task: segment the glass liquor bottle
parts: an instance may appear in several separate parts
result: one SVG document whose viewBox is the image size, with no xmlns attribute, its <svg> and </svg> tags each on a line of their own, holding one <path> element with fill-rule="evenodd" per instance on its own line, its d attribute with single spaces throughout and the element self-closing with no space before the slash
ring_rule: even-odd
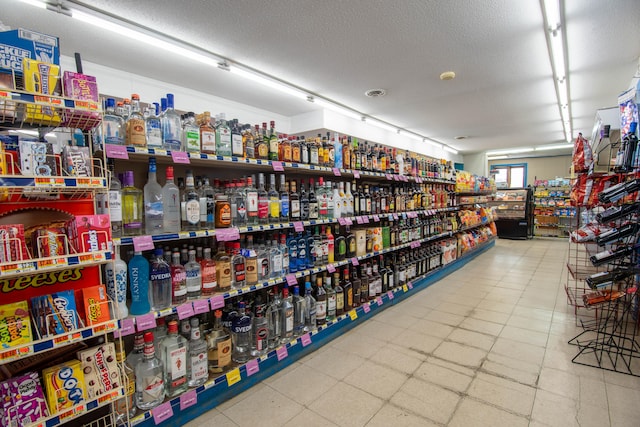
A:
<svg viewBox="0 0 640 427">
<path fill-rule="evenodd" d="M 108 160 L 109 175 L 110 179 L 107 203 L 108 205 L 108 212 L 110 216 L 112 237 L 121 237 L 123 230 L 123 217 L 122 194 L 122 183 L 118 180 L 117 176 L 114 172 L 115 164 L 112 158 Z"/>
<path fill-rule="evenodd" d="M 312 140 L 314 139 L 311 139 L 307 141 L 307 143 L 309 151 L 309 163 L 313 165 L 320 165 L 320 158 L 319 147 L 317 143 Z"/>
<path fill-rule="evenodd" d="M 171 306 L 172 298 L 172 289 L 171 268 L 165 261 L 163 257 L 163 249 L 158 248 L 153 251 L 155 257 L 150 266 L 149 284 L 151 287 L 151 301 L 152 309 L 157 311 L 165 309 Z"/>
<path fill-rule="evenodd" d="M 257 190 L 258 198 L 258 224 L 269 224 L 269 196 L 265 188 L 264 174 L 260 173 L 258 176 L 258 192 Z"/>
<path fill-rule="evenodd" d="M 309 211 L 308 220 L 315 220 L 319 219 L 319 204 L 318 199 L 316 195 L 314 181 L 313 179 L 309 179 L 309 197 L 308 195 L 309 202 Z"/>
<path fill-rule="evenodd" d="M 144 335 L 144 356 L 140 362 L 135 365 L 136 388 L 135 397 L 136 406 L 143 411 L 149 410 L 157 406 L 163 402 L 166 390 L 163 371 L 165 365 L 156 357 L 155 352 L 154 341 L 152 332 L 146 332 Z"/>
<path fill-rule="evenodd" d="M 312 288 L 310 282 L 305 282 L 305 292 L 304 301 L 305 309 L 304 328 L 303 332 L 308 332 L 314 330 L 316 327 L 316 300 L 312 293 Z"/>
<path fill-rule="evenodd" d="M 281 298 L 277 288 L 277 286 L 273 291 L 273 298 L 267 309 L 267 316 L 269 331 L 269 337 L 268 341 L 270 350 L 278 346 L 282 335 L 282 317 L 281 312 L 283 300 Z"/>
<path fill-rule="evenodd" d="M 220 114 L 220 115 L 216 123 L 216 154 L 222 156 L 232 156 L 232 151 L 231 130 L 228 125 L 224 114 Z"/>
<path fill-rule="evenodd" d="M 281 154 L 278 159 L 285 162 L 292 162 L 292 143 L 291 138 L 286 135 L 280 135 L 279 138 L 280 142 L 279 143 L 279 149 Z"/>
<path fill-rule="evenodd" d="M 155 157 L 149 157 L 149 165 L 148 180 L 143 189 L 144 193 L 145 227 L 146 234 L 159 234 L 163 232 L 164 212 L 162 192 L 162 188 L 157 181 L 156 170 L 156 161 Z"/>
<path fill-rule="evenodd" d="M 345 266 L 342 273 L 342 281 L 340 286 L 343 290 L 344 300 L 343 308 L 345 313 L 349 311 L 353 308 L 353 286 L 349 279 L 349 267 Z"/>
<path fill-rule="evenodd" d="M 186 230 L 194 231 L 199 229 L 200 219 L 200 197 L 195 188 L 193 174 L 191 170 L 187 170 L 185 184 L 185 215 L 186 221 L 182 228 Z"/>
<path fill-rule="evenodd" d="M 217 288 L 217 283 L 216 266 L 215 261 L 212 259 L 211 248 L 206 247 L 203 251 L 203 258 L 200 262 L 202 282 L 202 297 L 210 297 L 216 292 Z"/>
<path fill-rule="evenodd" d="M 153 103 L 153 107 L 148 107 L 146 111 L 148 113 L 145 117 L 145 125 L 146 143 L 148 148 L 162 148 L 162 126 L 161 121 L 159 117 L 159 103 Z"/>
<path fill-rule="evenodd" d="M 304 180 L 300 180 L 300 218 L 303 222 L 309 220 L 309 202 L 310 204 L 309 198 L 306 192 L 305 187 Z"/>
<path fill-rule="evenodd" d="M 256 150 L 256 159 L 267 160 L 269 157 L 269 147 L 268 140 L 266 140 L 260 132 L 259 124 L 258 126 L 256 123 L 255 128 L 254 139 L 254 143 L 256 147 L 255 152 Z M 263 132 L 266 132 L 266 123 L 263 123 Z"/>
<path fill-rule="evenodd" d="M 361 305 L 361 288 L 362 284 L 357 274 L 357 267 L 351 267 L 353 268 L 352 272 L 349 268 L 351 274 L 350 275 L 351 279 L 352 287 L 353 298 L 352 307 L 355 308 Z"/>
<path fill-rule="evenodd" d="M 289 222 L 290 209 L 289 193 L 288 188 L 285 182 L 285 178 L 284 174 L 280 176 L 280 186 L 279 190 L 280 208 L 280 222 L 285 223 Z"/>
<path fill-rule="evenodd" d="M 168 335 L 159 343 L 160 358 L 165 369 L 165 379 L 167 394 L 168 397 L 174 397 L 186 391 L 188 386 L 187 381 L 187 342 L 185 338 L 178 333 L 178 322 L 173 320 L 168 323 Z"/>
<path fill-rule="evenodd" d="M 290 207 L 290 217 L 291 221 L 297 221 L 301 220 L 301 215 L 300 196 L 297 191 L 296 182 L 295 180 L 290 180 L 290 187 L 291 191 L 289 195 Z"/>
<path fill-rule="evenodd" d="M 279 193 L 276 190 L 276 178 L 273 173 L 270 177 L 270 185 L 268 193 L 269 207 L 269 223 L 280 223 L 280 212 L 281 202 Z"/>
<path fill-rule="evenodd" d="M 139 94 L 133 94 L 131 100 L 132 98 L 131 112 L 126 121 L 126 135 L 125 144 L 127 145 L 141 147 L 146 147 L 146 130 L 145 119 L 140 111 L 139 98 Z"/>
<path fill-rule="evenodd" d="M 289 294 L 289 290 L 287 285 L 285 284 L 283 288 L 283 292 L 281 309 L 281 316 L 282 334 L 280 342 L 283 344 L 289 341 L 293 338 L 294 330 L 294 308 L 292 298 Z"/>
<path fill-rule="evenodd" d="M 332 264 L 335 260 L 335 240 L 330 225 L 328 225 L 326 229 L 327 245 L 327 262 Z"/>
<path fill-rule="evenodd" d="M 241 253 L 245 258 L 246 280 L 246 285 L 254 285 L 258 282 L 259 276 L 258 256 L 254 246 L 253 239 L 253 235 L 247 235 L 245 248 L 241 249 Z"/>
<path fill-rule="evenodd" d="M 166 170 L 166 180 L 165 184 L 162 188 L 163 225 L 162 229 L 164 233 L 178 233 L 180 230 L 181 223 L 180 204 L 180 196 L 178 187 L 174 184 L 174 170 L 172 166 L 168 166 Z"/>
<path fill-rule="evenodd" d="M 271 277 L 272 267 L 272 259 L 271 248 L 262 243 L 261 242 L 256 250 L 256 255 L 257 259 L 256 263 L 257 267 L 257 272 L 258 280 L 262 281 L 267 280 Z"/>
<path fill-rule="evenodd" d="M 305 136 L 301 136 L 299 140 L 300 149 L 301 155 L 301 163 L 305 164 L 309 164 L 310 159 L 309 158 L 309 145 L 305 139 Z"/>
<path fill-rule="evenodd" d="M 322 277 L 318 276 L 316 279 L 316 292 L 315 296 L 316 302 L 316 317 L 317 325 L 324 325 L 327 321 L 327 293 L 325 289 L 323 284 Z"/>
<path fill-rule="evenodd" d="M 335 249 L 335 256 L 334 254 L 335 261 L 341 261 L 345 259 L 347 254 L 347 245 L 346 236 L 338 233 L 335 237 L 334 247 Z"/>
<path fill-rule="evenodd" d="M 206 336 L 208 352 L 208 362 L 210 372 L 218 374 L 224 372 L 231 364 L 232 345 L 231 334 L 222 326 L 222 310 L 215 310 L 214 315 L 214 325 L 212 330 Z"/>
<path fill-rule="evenodd" d="M 236 288 L 243 288 L 246 284 L 246 260 L 244 256 L 240 254 L 240 242 L 232 242 L 231 245 L 231 254 L 232 282 L 232 286 Z"/>
<path fill-rule="evenodd" d="M 339 316 L 345 313 L 345 297 L 344 290 L 340 283 L 340 273 L 337 271 L 333 273 L 333 281 L 334 289 L 336 297 L 336 316 Z"/>
<path fill-rule="evenodd" d="M 167 94 L 166 98 L 167 106 L 166 110 L 161 115 L 163 139 L 163 149 L 174 151 L 182 151 L 181 136 L 182 129 L 180 116 L 174 109 L 174 94 Z"/>
<path fill-rule="evenodd" d="M 116 114 L 115 107 L 115 99 L 111 98 L 107 98 L 106 103 L 106 107 L 102 123 L 102 139 L 105 144 L 124 145 L 125 131 L 125 127 L 123 118 L 120 115 Z"/>
<path fill-rule="evenodd" d="M 255 143 L 254 135 L 251 131 L 251 127 L 248 123 L 247 125 L 243 126 L 243 130 L 242 135 L 244 148 L 245 152 L 244 153 L 244 157 L 254 159 L 252 158 L 256 158 Z"/>
<path fill-rule="evenodd" d="M 278 241 L 274 239 L 272 242 L 271 246 L 268 250 L 269 264 L 270 277 L 280 277 L 285 274 L 284 269 L 285 259 L 283 251 L 279 245 L 278 246 Z M 288 264 L 288 251 L 287 253 L 286 261 Z"/>
<path fill-rule="evenodd" d="M 186 276 L 187 298 L 189 300 L 197 299 L 200 298 L 202 291 L 202 281 L 201 268 L 200 264 L 196 260 L 196 250 L 189 250 L 188 255 L 189 255 L 189 259 L 185 266 Z"/>
<path fill-rule="evenodd" d="M 299 137 L 292 137 L 291 144 L 292 157 L 292 161 L 295 163 L 301 163 L 302 161 L 302 155 L 300 142 L 298 138 Z"/>
<path fill-rule="evenodd" d="M 253 317 L 252 332 L 252 344 L 251 357 L 259 357 L 267 353 L 268 349 L 269 333 L 269 326 L 267 317 L 265 317 L 266 309 L 264 306 L 260 310 L 256 309 L 255 317 Z"/>
<path fill-rule="evenodd" d="M 243 142 L 243 138 L 239 127 L 237 119 L 234 119 L 230 122 L 232 123 L 231 128 L 231 136 L 232 156 L 237 157 L 244 157 L 245 151 Z"/>
<path fill-rule="evenodd" d="M 172 281 L 172 303 L 177 305 L 186 302 L 187 298 L 186 275 L 185 267 L 180 262 L 180 253 L 176 251 L 172 255 L 171 273 Z"/>
<path fill-rule="evenodd" d="M 201 148 L 200 127 L 196 123 L 195 116 L 195 112 L 188 112 L 183 126 L 183 142 L 186 152 L 199 152 Z"/>
<path fill-rule="evenodd" d="M 198 317 L 193 317 L 190 319 L 191 329 L 191 336 L 188 344 L 189 356 L 189 366 L 188 387 L 197 387 L 205 383 L 209 376 L 207 352 L 207 343 L 202 339 Z"/>
<path fill-rule="evenodd" d="M 218 286 L 219 290 L 224 291 L 231 289 L 232 285 L 232 275 L 231 258 L 226 252 L 222 243 L 218 243 L 218 251 L 215 257 L 216 271 L 216 279 Z"/>
<path fill-rule="evenodd" d="M 279 143 L 278 136 L 275 130 L 275 122 L 271 120 L 270 125 L 270 134 L 268 138 L 269 144 L 269 160 L 279 160 Z"/>
<path fill-rule="evenodd" d="M 336 316 L 337 296 L 336 292 L 332 285 L 331 275 L 324 275 L 323 282 L 324 280 L 324 288 L 326 292 L 327 297 L 326 320 L 329 322 L 335 320 Z"/>
<path fill-rule="evenodd" d="M 232 356 L 233 361 L 240 363 L 246 363 L 251 357 L 252 329 L 252 320 L 250 315 L 246 311 L 245 303 L 241 301 L 238 304 L 238 309 L 236 314 L 232 319 L 231 333 L 233 345 Z"/>
<path fill-rule="evenodd" d="M 126 303 L 127 287 L 127 264 L 120 258 L 120 246 L 116 246 L 114 249 L 115 258 L 113 262 L 105 265 L 105 270 L 107 293 L 109 297 L 115 304 L 113 316 L 119 319 L 125 318 L 129 315 Z"/>
<path fill-rule="evenodd" d="M 215 212 L 216 200 L 216 195 L 214 190 L 210 183 L 209 178 L 205 177 L 202 184 L 199 189 L 199 199 L 200 221 L 200 228 L 205 229 L 211 229 L 215 227 L 215 221 L 216 217 Z"/>
<path fill-rule="evenodd" d="M 247 186 L 245 190 L 247 211 L 247 225 L 258 225 L 258 193 L 257 189 L 253 186 L 254 179 L 251 177 L 247 177 Z"/>
<path fill-rule="evenodd" d="M 201 146 L 200 151 L 207 154 L 216 154 L 216 135 L 215 128 L 211 124 L 211 119 L 210 112 L 206 111 L 200 116 L 199 114 L 199 124 L 200 142 Z"/>
<path fill-rule="evenodd" d="M 131 315 L 140 315 L 148 313 L 151 309 L 150 305 L 149 290 L 149 261 L 144 257 L 140 251 L 136 251 L 133 257 L 129 260 L 128 267 L 129 287 L 131 294 L 131 305 L 129 310 Z"/>
<path fill-rule="evenodd" d="M 233 189 L 232 193 L 231 191 L 230 201 L 232 220 L 233 226 L 237 227 L 241 227 L 247 225 L 247 204 L 245 191 L 243 181 L 245 180 L 241 180 Z"/>
<path fill-rule="evenodd" d="M 124 177 L 124 187 L 122 190 L 122 211 L 123 233 L 126 236 L 136 236 L 142 234 L 143 226 L 143 192 L 134 186 L 133 171 L 126 171 Z"/>
</svg>

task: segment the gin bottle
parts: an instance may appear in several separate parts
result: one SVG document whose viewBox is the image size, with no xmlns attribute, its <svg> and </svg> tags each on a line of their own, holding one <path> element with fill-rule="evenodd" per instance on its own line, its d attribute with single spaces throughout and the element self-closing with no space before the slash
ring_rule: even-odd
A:
<svg viewBox="0 0 640 427">
<path fill-rule="evenodd" d="M 163 148 L 173 151 L 182 151 L 181 138 L 181 133 L 182 129 L 180 116 L 174 109 L 174 94 L 167 94 L 166 99 L 167 105 L 167 109 L 162 113 L 161 118 L 163 138 Z"/>
<path fill-rule="evenodd" d="M 143 226 L 143 192 L 134 186 L 133 171 L 126 171 L 124 177 L 124 187 L 122 190 L 122 211 L 123 233 L 126 236 L 136 236 L 142 234 Z"/>
<path fill-rule="evenodd" d="M 200 298 L 202 290 L 202 284 L 201 267 L 199 263 L 195 259 L 196 254 L 196 250 L 189 250 L 189 261 L 185 264 L 186 276 L 187 299 L 191 300 Z"/>
<path fill-rule="evenodd" d="M 207 334 L 208 362 L 209 368 L 212 373 L 222 373 L 231 364 L 232 344 L 231 337 L 228 331 L 223 328 L 221 320 L 222 316 L 222 311 L 217 309 L 214 313 L 214 325 L 212 330 Z"/>
<path fill-rule="evenodd" d="M 276 287 L 273 293 L 273 299 L 267 310 L 267 314 L 269 331 L 269 336 L 268 340 L 270 349 L 272 349 L 279 345 L 282 334 L 282 318 L 281 311 L 283 302 Z"/>
<path fill-rule="evenodd" d="M 199 321 L 197 317 L 190 318 L 191 330 L 191 335 L 189 343 L 189 374 L 188 387 L 197 387 L 207 382 L 208 375 L 207 343 L 202 339 Z"/>
<path fill-rule="evenodd" d="M 172 302 L 172 283 L 170 266 L 163 260 L 163 250 L 157 247 L 154 251 L 155 259 L 151 262 L 149 279 L 152 290 L 151 295 L 151 299 L 152 309 L 157 311 L 165 309 L 170 307 Z"/>
<path fill-rule="evenodd" d="M 154 107 L 147 110 L 149 113 L 145 120 L 145 127 L 147 143 L 148 148 L 162 148 L 162 126 L 161 121 L 159 115 L 159 103 L 153 103 Z"/>
<path fill-rule="evenodd" d="M 233 348 L 232 359 L 238 363 L 245 363 L 251 358 L 251 348 L 252 336 L 251 332 L 252 326 L 252 320 L 250 314 L 246 313 L 245 302 L 238 302 L 238 310 L 232 321 L 231 333 L 232 333 Z"/>
<path fill-rule="evenodd" d="M 156 174 L 156 157 L 149 157 L 149 167 L 148 180 L 144 187 L 144 199 L 145 221 L 145 230 L 146 234 L 159 234 L 163 232 L 163 226 L 164 220 L 163 216 L 164 212 L 163 201 L 163 194 L 162 187 L 158 184 Z"/>
<path fill-rule="evenodd" d="M 111 98 L 107 98 L 105 112 L 103 116 L 102 127 L 102 139 L 105 144 L 124 145 L 125 130 L 123 118 L 120 115 L 116 114 L 115 108 L 116 104 L 115 99 Z"/>
<path fill-rule="evenodd" d="M 136 388 L 135 397 L 136 406 L 143 411 L 149 410 L 157 406 L 162 403 L 165 397 L 165 383 L 163 374 L 164 364 L 156 357 L 153 336 L 152 332 L 146 332 L 144 335 L 144 356 L 139 363 L 135 365 Z"/>
<path fill-rule="evenodd" d="M 180 262 L 180 253 L 176 250 L 172 255 L 171 273 L 172 279 L 172 303 L 177 305 L 186 302 L 187 298 L 186 275 L 185 267 Z"/>
<path fill-rule="evenodd" d="M 160 358 L 165 369 L 165 380 L 167 392 L 167 396 L 174 397 L 186 391 L 187 387 L 187 341 L 178 332 L 178 324 L 175 320 L 168 322 L 168 334 L 164 340 L 159 344 L 160 352 Z"/>
</svg>

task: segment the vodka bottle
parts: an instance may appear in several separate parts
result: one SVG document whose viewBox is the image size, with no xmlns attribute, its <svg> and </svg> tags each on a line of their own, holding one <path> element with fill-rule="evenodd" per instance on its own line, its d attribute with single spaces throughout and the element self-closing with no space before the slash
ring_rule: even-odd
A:
<svg viewBox="0 0 640 427">
<path fill-rule="evenodd" d="M 247 181 L 247 186 L 245 190 L 246 199 L 247 215 L 247 225 L 254 225 L 258 224 L 258 193 L 257 189 L 253 185 L 253 178 L 248 176 Z"/>
<path fill-rule="evenodd" d="M 282 255 L 282 266 L 281 275 L 287 275 L 290 271 L 289 253 L 289 249 L 287 245 L 287 238 L 284 233 L 280 235 L 280 243 L 279 248 Z"/>
<path fill-rule="evenodd" d="M 122 211 L 123 233 L 126 236 L 134 236 L 142 234 L 143 226 L 143 192 L 134 186 L 133 171 L 126 171 L 124 177 L 124 186 L 122 190 Z"/>
<path fill-rule="evenodd" d="M 191 152 L 199 152 L 201 148 L 200 132 L 200 128 L 196 123 L 195 116 L 194 112 L 188 112 L 187 117 L 184 123 L 183 128 L 183 144 L 186 151 Z"/>
<path fill-rule="evenodd" d="M 201 338 L 201 332 L 198 317 L 194 317 L 190 319 L 191 329 L 191 337 L 188 345 L 189 355 L 189 366 L 188 387 L 198 387 L 206 382 L 209 376 L 208 372 L 207 343 Z"/>
<path fill-rule="evenodd" d="M 102 127 L 102 139 L 105 144 L 124 145 L 125 131 L 125 127 L 123 118 L 120 115 L 116 114 L 115 107 L 115 99 L 111 98 L 107 98 L 105 112 L 103 116 Z"/>
<path fill-rule="evenodd" d="M 167 109 L 162 113 L 161 118 L 163 138 L 163 148 L 173 151 L 183 151 L 181 141 L 181 135 L 182 129 L 180 116 L 174 109 L 174 94 L 167 94 L 166 99 L 167 105 Z"/>
<path fill-rule="evenodd" d="M 186 276 L 187 299 L 191 300 L 200 298 L 202 291 L 202 284 L 201 267 L 199 263 L 195 260 L 196 250 L 191 250 L 188 252 L 189 256 L 189 261 L 185 264 Z"/>
<path fill-rule="evenodd" d="M 163 260 L 163 250 L 159 248 L 154 250 L 155 259 L 151 263 L 150 268 L 149 283 L 151 287 L 151 299 L 152 309 L 157 311 L 165 309 L 170 307 L 172 302 L 172 283 L 170 266 Z"/>
<path fill-rule="evenodd" d="M 267 317 L 269 330 L 268 339 L 270 349 L 272 349 L 279 345 L 282 334 L 283 327 L 282 324 L 282 317 L 281 313 L 283 300 L 281 298 L 276 287 L 274 291 L 272 300 L 267 309 Z"/>
<path fill-rule="evenodd" d="M 146 234 L 159 234 L 163 232 L 163 225 L 164 221 L 163 216 L 164 212 L 162 187 L 158 184 L 156 174 L 156 161 L 155 157 L 149 157 L 149 167 L 148 180 L 144 187 L 145 230 Z"/>
<path fill-rule="evenodd" d="M 186 174 L 185 189 L 185 214 L 186 222 L 183 227 L 184 230 L 196 230 L 199 228 L 200 218 L 200 199 L 199 195 L 195 189 L 193 174 L 189 169 Z"/>
<path fill-rule="evenodd" d="M 325 184 L 325 192 L 327 204 L 327 218 L 331 219 L 336 218 L 334 210 L 335 210 L 335 202 L 331 182 L 327 181 Z"/>
<path fill-rule="evenodd" d="M 293 338 L 294 332 L 294 307 L 293 303 L 292 298 L 289 294 L 288 286 L 285 284 L 283 288 L 283 293 L 281 309 L 281 322 L 282 328 L 281 343 L 285 343 L 289 341 Z"/>
<path fill-rule="evenodd" d="M 162 124 L 159 115 L 159 103 L 153 103 L 153 108 L 147 108 L 148 113 L 149 113 L 145 119 L 145 129 L 147 144 L 148 148 L 162 148 Z"/>
<path fill-rule="evenodd" d="M 290 214 L 289 207 L 290 209 L 289 200 L 289 194 L 288 189 L 285 183 L 285 176 L 281 174 L 280 179 L 279 193 L 280 205 L 280 222 L 284 223 L 288 223 Z"/>
<path fill-rule="evenodd" d="M 110 215 L 112 237 L 121 237 L 123 230 L 123 221 L 122 190 L 122 185 L 114 171 L 114 163 L 113 159 L 109 159 L 109 164 L 108 162 L 110 180 L 107 203 L 108 207 L 108 211 L 104 212 Z"/>
<path fill-rule="evenodd" d="M 319 217 L 319 205 L 317 197 L 315 191 L 314 180 L 310 178 L 309 184 L 308 207 L 309 205 L 308 212 L 308 220 L 317 220 Z"/>
<path fill-rule="evenodd" d="M 297 258 L 296 267 L 298 271 L 304 271 L 307 267 L 308 251 L 307 241 L 306 237 L 304 233 L 299 233 L 296 237 L 297 243 Z"/>
<path fill-rule="evenodd" d="M 237 227 L 241 227 L 247 225 L 247 204 L 244 186 L 240 183 L 234 188 L 230 197 L 230 202 L 232 217 L 232 222 L 233 226 Z"/>
<path fill-rule="evenodd" d="M 211 248 L 204 248 L 204 256 L 200 263 L 201 268 L 202 284 L 202 296 L 208 297 L 213 295 L 217 289 L 216 266 L 215 262 L 212 258 L 211 252 Z"/>
<path fill-rule="evenodd" d="M 304 333 L 306 313 L 306 302 L 304 297 L 300 296 L 298 286 L 294 286 L 293 291 L 292 306 L 293 304 L 293 334 L 296 338 Z"/>
<path fill-rule="evenodd" d="M 159 343 L 160 354 L 160 358 L 165 369 L 165 379 L 167 396 L 174 397 L 186 391 L 187 389 L 187 342 L 185 338 L 178 333 L 178 324 L 174 319 L 168 323 L 168 335 Z"/>
<path fill-rule="evenodd" d="M 176 233 L 180 232 L 180 223 L 181 219 L 180 208 L 180 196 L 178 187 L 174 184 L 174 171 L 172 166 L 168 166 L 166 170 L 166 180 L 165 184 L 162 188 L 163 225 L 163 233 Z"/>
<path fill-rule="evenodd" d="M 128 317 L 128 309 L 126 304 L 127 286 L 127 264 L 120 258 L 120 247 L 116 246 L 115 251 L 115 260 L 111 263 L 107 263 L 105 267 L 107 290 L 109 297 L 116 305 L 116 313 L 114 313 L 114 317 L 121 319 Z"/>
<path fill-rule="evenodd" d="M 327 275 L 324 279 L 324 286 L 327 296 L 327 303 L 326 320 L 329 321 L 335 320 L 336 316 L 337 300 L 337 295 L 335 290 L 332 286 L 331 281 L 331 277 Z"/>
<path fill-rule="evenodd" d="M 172 304 L 181 304 L 187 301 L 186 271 L 185 268 L 180 262 L 180 253 L 176 251 L 172 255 L 171 273 L 172 279 Z"/>
<path fill-rule="evenodd" d="M 305 282 L 305 286 L 304 305 L 305 309 L 304 314 L 304 327 L 303 332 L 308 332 L 316 328 L 316 301 L 312 294 L 311 282 Z"/>
<path fill-rule="evenodd" d="M 276 178 L 273 173 L 270 177 L 270 185 L 268 193 L 269 207 L 269 223 L 280 223 L 281 219 L 280 211 L 281 205 L 280 195 L 276 189 Z"/>
<path fill-rule="evenodd" d="M 240 243 L 235 241 L 232 245 L 232 254 L 231 258 L 232 276 L 232 286 L 237 288 L 241 288 L 245 286 L 246 282 L 246 260 L 244 256 L 240 252 Z"/>
<path fill-rule="evenodd" d="M 199 191 L 200 219 L 200 228 L 207 229 L 215 228 L 215 198 L 214 189 L 210 186 L 209 178 L 205 177 L 204 182 Z"/>
<path fill-rule="evenodd" d="M 162 403 L 165 397 L 165 383 L 163 374 L 164 364 L 156 357 L 153 336 L 152 332 L 146 332 L 144 335 L 144 357 L 135 367 L 136 386 L 135 399 L 136 406 L 141 410 L 146 411 L 155 407 Z"/>
<path fill-rule="evenodd" d="M 253 319 L 252 332 L 252 346 L 251 357 L 258 357 L 266 354 L 268 350 L 269 332 L 269 326 L 267 316 L 265 318 L 266 310 L 263 310 L 256 313 Z"/>
<path fill-rule="evenodd" d="M 222 311 L 217 309 L 214 313 L 214 325 L 212 330 L 206 336 L 208 352 L 208 358 L 209 370 L 213 373 L 221 373 L 231 364 L 232 342 L 230 334 L 223 326 L 221 321 L 222 315 Z"/>
<path fill-rule="evenodd" d="M 258 280 L 264 281 L 269 279 L 271 276 L 272 269 L 270 257 L 270 248 L 263 244 L 261 244 L 256 251 L 256 263 Z"/>
<path fill-rule="evenodd" d="M 250 314 L 246 313 L 245 302 L 239 302 L 237 314 L 233 317 L 232 322 L 231 330 L 233 345 L 233 350 L 232 359 L 238 363 L 245 363 L 250 359 L 251 355 L 252 329 L 252 320 Z"/>
<path fill-rule="evenodd" d="M 258 190 L 258 224 L 269 224 L 269 195 L 265 189 L 265 185 L 264 174 L 260 173 L 258 176 L 258 183 L 259 181 Z"/>
<path fill-rule="evenodd" d="M 130 315 L 140 315 L 148 313 L 150 310 L 149 285 L 149 263 L 145 257 L 143 257 L 140 251 L 136 251 L 130 260 L 128 266 L 128 273 L 131 296 L 131 300 Z"/>
<path fill-rule="evenodd" d="M 224 156 L 232 156 L 232 139 L 231 130 L 228 125 L 226 120 L 224 114 L 220 114 L 219 118 L 216 124 L 216 151 L 217 155 Z"/>
</svg>

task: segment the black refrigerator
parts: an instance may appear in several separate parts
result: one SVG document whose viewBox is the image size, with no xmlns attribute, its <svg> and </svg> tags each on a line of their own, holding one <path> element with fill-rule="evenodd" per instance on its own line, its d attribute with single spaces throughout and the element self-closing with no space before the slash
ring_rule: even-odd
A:
<svg viewBox="0 0 640 427">
<path fill-rule="evenodd" d="M 492 206 L 497 214 L 496 225 L 498 237 L 510 239 L 528 239 L 533 238 L 534 230 L 534 222 L 533 189 L 530 187 L 527 188 L 513 189 L 498 189 L 495 194 L 494 200 L 488 204 Z"/>
</svg>

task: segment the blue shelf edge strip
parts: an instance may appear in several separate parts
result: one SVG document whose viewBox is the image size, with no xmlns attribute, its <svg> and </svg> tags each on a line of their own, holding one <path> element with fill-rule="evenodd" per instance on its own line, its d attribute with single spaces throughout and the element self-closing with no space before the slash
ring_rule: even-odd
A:
<svg viewBox="0 0 640 427">
<path fill-rule="evenodd" d="M 259 371 L 247 378 L 246 365 L 240 366 L 241 380 L 232 386 L 227 386 L 226 376 L 222 375 L 216 378 L 215 384 L 206 389 L 202 386 L 195 389 L 198 396 L 198 404 L 180 411 L 180 398 L 171 399 L 171 404 L 174 415 L 160 424 L 164 427 L 179 427 L 215 408 L 226 401 L 264 380 L 323 346 L 364 321 L 403 300 L 437 282 L 466 264 L 495 245 L 495 238 L 464 254 L 460 258 L 440 268 L 429 273 L 424 277 L 413 282 L 413 288 L 404 293 L 402 287 L 393 289 L 394 299 L 389 299 L 387 295 L 383 294 L 383 305 L 379 306 L 375 303 L 370 304 L 370 312 L 366 314 L 361 306 L 356 309 L 358 317 L 353 321 L 348 314 L 342 316 L 328 327 L 324 326 L 319 330 L 311 335 L 312 339 L 311 343 L 306 346 L 301 345 L 299 337 L 295 345 L 286 344 L 288 356 L 278 361 L 275 349 L 269 352 L 265 360 L 259 359 Z M 151 427 L 157 426 L 150 412 L 145 412 L 145 419 L 138 422 L 134 426 Z"/>
</svg>

